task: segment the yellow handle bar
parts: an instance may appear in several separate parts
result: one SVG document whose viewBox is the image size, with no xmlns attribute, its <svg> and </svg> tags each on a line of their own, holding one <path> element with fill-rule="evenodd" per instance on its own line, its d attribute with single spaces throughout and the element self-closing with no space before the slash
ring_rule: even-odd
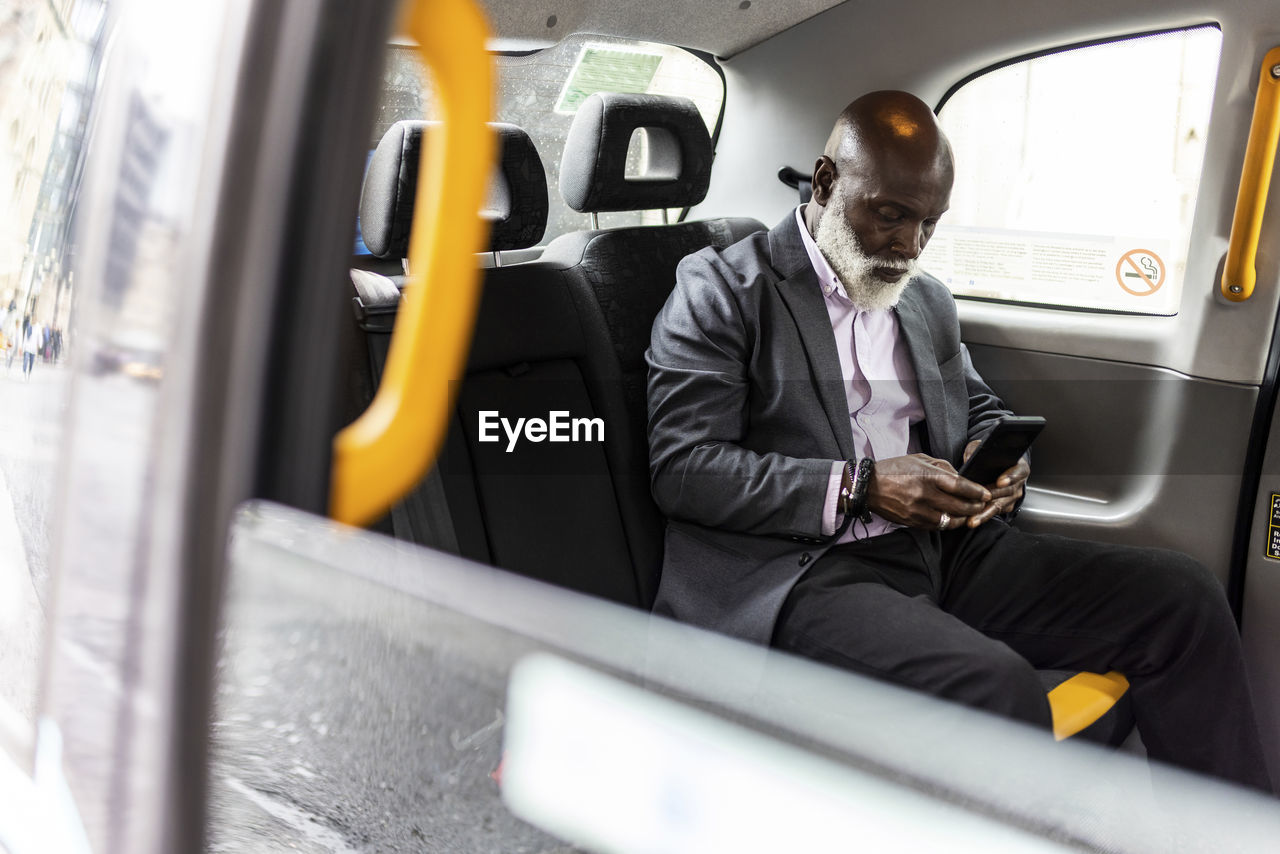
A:
<svg viewBox="0 0 1280 854">
<path fill-rule="evenodd" d="M 361 526 L 375 520 L 415 486 L 432 464 L 444 439 L 452 402 L 451 383 L 461 375 L 468 352 L 481 285 L 474 254 L 484 249 L 488 226 L 479 216 L 494 156 L 495 140 L 489 121 L 493 94 L 493 64 L 485 49 L 488 27 L 474 0 L 417 0 L 407 9 L 405 30 L 414 38 L 431 73 L 443 123 L 423 149 L 409 249 L 409 277 L 400 306 L 381 383 L 369 408 L 335 437 L 329 514 L 338 521 Z"/>
<path fill-rule="evenodd" d="M 1280 47 L 1274 47 L 1266 54 L 1262 66 L 1250 133 L 1247 145 L 1221 286 L 1223 296 L 1232 301 L 1239 302 L 1251 298 L 1256 281 L 1256 258 L 1263 217 L 1280 135 Z"/>
<path fill-rule="evenodd" d="M 1051 709 L 1055 739 L 1061 741 L 1087 728 L 1108 712 L 1129 688 L 1129 681 L 1117 671 L 1111 671 L 1105 674 L 1086 672 L 1077 673 L 1047 693 Z"/>
</svg>

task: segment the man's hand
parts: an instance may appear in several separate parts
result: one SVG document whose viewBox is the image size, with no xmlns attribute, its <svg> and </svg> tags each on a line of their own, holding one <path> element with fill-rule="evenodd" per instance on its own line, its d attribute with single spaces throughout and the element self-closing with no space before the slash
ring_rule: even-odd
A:
<svg viewBox="0 0 1280 854">
<path fill-rule="evenodd" d="M 1029 476 L 1030 470 L 1026 454 L 1014 466 L 1003 472 L 994 485 L 988 487 L 991 499 L 981 512 L 970 517 L 966 523 L 971 527 L 977 527 L 997 515 L 1011 512 L 1024 492 L 1024 485 Z M 967 462 L 982 440 L 972 440 L 966 447 L 963 458 Z"/>
<path fill-rule="evenodd" d="M 958 476 L 949 462 L 923 454 L 912 455 L 877 461 L 868 492 L 868 508 L 889 521 L 912 527 L 930 529 L 954 528 L 965 523 L 967 518 L 984 512 L 994 500 L 991 492 L 982 486 Z M 946 526 L 940 525 L 944 513 L 948 517 Z"/>
</svg>

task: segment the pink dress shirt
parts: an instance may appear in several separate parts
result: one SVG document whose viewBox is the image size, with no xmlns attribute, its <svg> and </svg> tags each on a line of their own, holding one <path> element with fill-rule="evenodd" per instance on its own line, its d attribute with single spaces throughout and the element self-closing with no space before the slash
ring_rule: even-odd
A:
<svg viewBox="0 0 1280 854">
<path fill-rule="evenodd" d="M 892 310 L 862 311 L 849 300 L 842 283 L 813 240 L 802 216 L 803 206 L 795 210 L 803 243 L 821 285 L 840 360 L 856 456 L 882 460 L 918 451 L 911 428 L 925 419 L 907 346 L 901 336 L 897 316 Z M 833 462 L 823 511 L 822 532 L 828 536 L 834 533 L 841 521 L 836 508 L 845 461 Z M 887 533 L 902 527 L 873 513 L 867 525 L 855 520 L 837 542 L 847 542 Z"/>
</svg>

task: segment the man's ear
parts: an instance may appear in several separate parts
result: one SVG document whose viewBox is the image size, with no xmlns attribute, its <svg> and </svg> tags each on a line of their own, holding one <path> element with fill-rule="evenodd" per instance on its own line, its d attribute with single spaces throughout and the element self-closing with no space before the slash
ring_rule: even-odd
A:
<svg viewBox="0 0 1280 854">
<path fill-rule="evenodd" d="M 820 206 L 825 207 L 830 198 L 833 184 L 837 176 L 835 164 L 829 157 L 824 154 L 818 158 L 815 164 L 812 179 L 812 199 Z"/>
</svg>

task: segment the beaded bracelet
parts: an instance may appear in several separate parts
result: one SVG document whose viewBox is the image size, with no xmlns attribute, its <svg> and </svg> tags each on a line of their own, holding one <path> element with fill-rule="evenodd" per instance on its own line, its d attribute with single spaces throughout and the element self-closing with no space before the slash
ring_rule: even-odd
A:
<svg viewBox="0 0 1280 854">
<path fill-rule="evenodd" d="M 871 477 L 874 471 L 874 460 L 865 456 L 855 465 L 852 460 L 846 462 L 838 504 L 843 507 L 844 516 L 852 516 L 866 523 L 870 521 L 870 514 L 867 508 L 868 493 Z"/>
<path fill-rule="evenodd" d="M 853 515 L 864 523 L 868 523 L 870 519 L 870 513 L 867 507 L 870 482 L 874 472 L 875 462 L 871 457 L 864 457 L 859 462 L 854 476 L 850 511 Z"/>
</svg>

